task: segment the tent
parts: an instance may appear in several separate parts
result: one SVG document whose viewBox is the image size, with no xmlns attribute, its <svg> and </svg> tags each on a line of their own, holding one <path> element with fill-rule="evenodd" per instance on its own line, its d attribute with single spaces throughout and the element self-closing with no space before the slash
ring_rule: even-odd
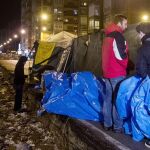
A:
<svg viewBox="0 0 150 150">
<path fill-rule="evenodd" d="M 62 67 L 67 56 L 68 56 L 68 52 L 69 52 L 67 48 L 72 45 L 72 42 L 73 40 L 76 36 L 72 34 L 65 31 L 63 31 L 55 35 L 51 36 L 47 39 L 47 42 L 43 42 L 43 41 L 40 42 L 34 58 L 33 69 L 32 67 L 33 72 L 38 72 L 42 73 L 43 71 L 47 69 L 61 71 L 61 68 L 59 67 Z M 63 61 L 60 61 L 60 60 L 62 56 Z M 62 55 L 63 52 L 63 57 Z M 58 68 L 60 69 L 57 69 Z"/>
<path fill-rule="evenodd" d="M 71 73 L 75 72 L 88 71 L 92 72 L 94 75 L 99 76 L 102 74 L 101 65 L 101 50 L 102 40 L 103 33 L 101 32 L 96 32 L 87 35 L 81 36 L 77 38 L 74 39 L 71 48 L 71 52 L 70 57 L 66 66 L 65 72 Z"/>
<path fill-rule="evenodd" d="M 97 32 L 90 34 L 82 36 L 76 38 L 76 36 L 72 34 L 65 31 L 63 31 L 59 33 L 48 38 L 47 40 L 49 44 L 55 44 L 55 46 L 48 58 L 43 59 L 42 63 L 36 64 L 39 69 L 39 64 L 42 65 L 43 61 L 48 60 L 47 63 L 49 66 L 53 66 L 53 70 L 60 72 L 72 73 L 74 72 L 85 71 L 89 71 L 93 73 L 97 76 L 101 76 L 101 50 L 102 36 L 102 32 Z M 41 52 L 39 56 L 43 56 Z M 40 50 L 45 53 L 47 52 Z M 39 53 L 39 49 L 38 52 L 36 53 Z"/>
<path fill-rule="evenodd" d="M 61 47 L 66 48 L 72 44 L 72 40 L 77 37 L 77 36 L 68 32 L 64 31 L 63 31 L 59 33 L 51 36 L 47 39 L 48 42 L 52 42 L 57 43 L 56 46 L 60 46 Z"/>
</svg>

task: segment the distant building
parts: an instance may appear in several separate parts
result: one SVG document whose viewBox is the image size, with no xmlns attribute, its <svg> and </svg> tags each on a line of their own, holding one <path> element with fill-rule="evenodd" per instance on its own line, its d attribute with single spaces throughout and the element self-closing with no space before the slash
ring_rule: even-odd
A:
<svg viewBox="0 0 150 150">
<path fill-rule="evenodd" d="M 22 37 L 22 41 L 28 44 L 28 46 L 32 46 L 32 44 L 36 39 L 45 40 L 47 39 L 49 35 L 58 33 L 62 31 L 66 31 L 75 34 L 79 36 L 87 34 L 92 32 L 97 31 L 105 24 L 111 21 L 112 17 L 116 14 L 122 13 L 128 17 L 129 23 L 134 23 L 142 21 L 142 15 L 147 14 L 149 15 L 149 10 L 150 4 L 149 0 L 133 0 L 135 1 L 127 0 L 31 0 L 22 0 L 22 15 L 21 22 L 23 28 L 26 28 L 27 32 L 26 36 Z M 43 20 L 41 17 L 42 13 L 48 16 L 43 16 Z M 28 41 L 25 40 L 28 39 Z"/>
<path fill-rule="evenodd" d="M 74 0 L 76 1 L 70 0 L 31 0 L 33 1 L 27 0 L 22 0 L 22 19 L 21 24 L 22 22 L 22 27 L 26 29 L 27 30 L 26 39 L 28 39 L 28 43 L 25 39 L 25 35 L 23 39 L 22 37 L 22 42 L 27 42 L 30 46 L 36 39 L 45 40 L 49 35 L 58 33 L 62 31 L 66 31 L 75 34 L 79 36 L 82 35 L 89 33 L 89 0 Z M 42 13 L 43 15 L 47 15 L 47 18 L 43 19 L 41 17 Z"/>
</svg>

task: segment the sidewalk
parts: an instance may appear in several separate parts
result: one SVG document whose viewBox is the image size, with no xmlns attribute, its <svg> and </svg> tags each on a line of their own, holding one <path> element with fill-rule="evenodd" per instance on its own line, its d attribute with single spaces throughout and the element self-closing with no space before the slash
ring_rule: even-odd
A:
<svg viewBox="0 0 150 150">
<path fill-rule="evenodd" d="M 0 66 L 4 67 L 5 68 L 11 72 L 14 72 L 15 66 L 18 60 L 0 60 Z M 28 75 L 30 72 L 29 68 L 32 67 L 33 63 L 33 61 L 27 61 L 24 68 L 25 75 Z"/>
</svg>

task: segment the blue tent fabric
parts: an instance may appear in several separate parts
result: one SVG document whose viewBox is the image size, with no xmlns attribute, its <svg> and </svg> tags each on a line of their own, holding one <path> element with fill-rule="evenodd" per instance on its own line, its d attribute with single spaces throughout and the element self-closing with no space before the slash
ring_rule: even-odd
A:
<svg viewBox="0 0 150 150">
<path fill-rule="evenodd" d="M 121 119 L 125 119 L 129 117 L 130 115 L 131 117 L 131 109 L 130 105 L 131 99 L 135 91 L 138 87 L 141 82 L 142 79 L 140 77 L 136 76 L 133 76 L 123 81 L 120 85 L 117 96 L 116 102 L 116 106 L 119 113 L 119 115 Z"/>
<path fill-rule="evenodd" d="M 69 116 L 74 118 L 86 120 L 103 121 L 102 109 L 103 101 L 103 95 L 105 95 L 106 90 L 105 83 L 101 78 L 97 79 L 92 73 L 88 72 L 79 72 L 71 74 L 62 73 L 54 72 L 50 72 L 43 74 L 43 78 L 46 90 L 42 100 L 42 106 L 47 112 L 52 113 Z M 150 83 L 150 79 L 148 76 L 144 79 L 137 76 L 132 76 L 121 83 L 119 88 L 117 97 L 116 101 L 116 105 L 118 112 L 119 116 L 125 121 L 123 126 L 126 134 L 131 134 L 135 141 L 141 141 L 145 137 L 150 138 Z"/>
<path fill-rule="evenodd" d="M 43 97 L 42 101 L 42 105 L 45 110 L 50 113 L 60 114 L 61 115 L 65 115 L 79 119 L 101 121 L 103 120 L 102 109 L 102 105 L 103 103 L 101 91 L 103 88 L 104 84 L 102 80 L 97 80 L 95 76 L 92 73 L 88 72 L 82 72 L 74 73 L 70 75 L 65 74 L 56 72 L 50 72 L 44 74 L 43 77 L 46 89 L 46 91 Z"/>
<path fill-rule="evenodd" d="M 148 138 L 150 138 L 150 114 L 148 109 L 146 109 L 150 107 L 148 102 L 147 102 L 149 98 L 149 102 L 150 100 L 150 81 L 149 77 L 146 77 L 142 82 L 142 83 L 136 91 L 132 99 L 132 103 L 131 106 L 135 108 L 131 108 L 134 109 L 134 117 L 136 118 L 136 122 L 138 127 L 142 133 L 142 134 Z"/>
<path fill-rule="evenodd" d="M 139 77 L 134 76 L 132 77 L 131 77 L 121 83 L 118 93 L 116 103 L 119 115 L 123 120 L 124 118 L 124 123 L 125 133 L 128 134 L 132 134 L 132 136 L 135 141 L 139 141 L 143 139 L 145 137 L 150 138 L 150 112 L 149 114 L 150 103 L 148 99 L 150 98 L 150 81 L 149 77 L 147 77 L 144 79 L 143 80 Z"/>
</svg>

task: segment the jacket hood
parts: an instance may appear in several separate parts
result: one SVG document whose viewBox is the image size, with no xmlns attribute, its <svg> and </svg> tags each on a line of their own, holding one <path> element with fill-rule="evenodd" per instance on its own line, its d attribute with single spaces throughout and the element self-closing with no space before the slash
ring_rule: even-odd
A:
<svg viewBox="0 0 150 150">
<path fill-rule="evenodd" d="M 121 33 L 124 31 L 121 29 L 122 28 L 117 25 L 113 23 L 109 24 L 105 29 L 106 30 L 104 30 L 106 35 L 112 32 L 117 31 Z"/>
<path fill-rule="evenodd" d="M 141 40 L 143 44 L 148 43 L 150 44 L 150 34 L 146 34 Z"/>
</svg>

